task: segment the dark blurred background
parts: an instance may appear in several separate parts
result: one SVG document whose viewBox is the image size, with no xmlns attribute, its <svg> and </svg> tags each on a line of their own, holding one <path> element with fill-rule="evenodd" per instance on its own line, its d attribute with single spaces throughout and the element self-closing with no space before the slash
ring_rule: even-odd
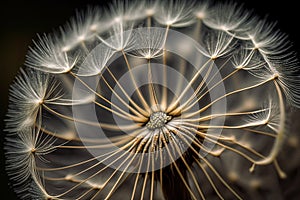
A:
<svg viewBox="0 0 300 200">
<path fill-rule="evenodd" d="M 75 14 L 75 10 L 85 10 L 87 5 L 102 5 L 110 1 L 106 1 L 85 0 L 79 1 L 55 0 L 17 1 L 1 1 L 0 6 L 0 22 L 1 26 L 0 35 L 0 94 L 0 116 L 0 133 L 1 138 L 0 145 L 0 153 L 1 191 L 7 198 L 12 200 L 16 198 L 10 187 L 4 168 L 3 141 L 4 132 L 2 131 L 4 126 L 3 119 L 7 110 L 8 96 L 8 90 L 11 83 L 19 68 L 23 65 L 28 46 L 32 44 L 32 39 L 36 39 L 36 33 L 48 33 L 65 23 L 69 18 Z M 300 30 L 299 26 L 300 16 L 300 12 L 298 2 L 293 0 L 235 0 L 239 3 L 244 3 L 246 8 L 253 9 L 259 16 L 263 17 L 267 16 L 270 21 L 277 21 L 281 31 L 287 33 L 294 45 L 294 49 L 300 56 Z"/>
</svg>

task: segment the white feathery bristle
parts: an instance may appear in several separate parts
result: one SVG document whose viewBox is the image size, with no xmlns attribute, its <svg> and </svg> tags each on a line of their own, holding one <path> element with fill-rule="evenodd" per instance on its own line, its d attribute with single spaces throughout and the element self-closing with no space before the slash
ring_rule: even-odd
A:
<svg viewBox="0 0 300 200">
<path fill-rule="evenodd" d="M 226 4 L 219 4 L 211 8 L 206 14 L 206 18 L 203 19 L 204 24 L 211 28 L 218 30 L 229 31 L 227 32 L 234 31 L 244 31 L 247 26 L 249 17 L 249 13 L 244 10 L 243 7 L 236 4 L 228 3 L 224 3 Z"/>
<path fill-rule="evenodd" d="M 266 66 L 266 62 L 262 60 L 264 59 L 262 57 L 257 50 L 251 48 L 243 47 L 237 53 L 233 55 L 232 64 L 236 69 L 251 70 L 258 70 L 264 67 L 265 64 Z"/>
<path fill-rule="evenodd" d="M 147 59 L 156 58 L 162 56 L 162 51 L 166 41 L 166 32 L 163 30 L 158 28 L 140 29 L 138 28 L 133 31 L 134 45 L 132 48 L 134 51 L 130 53 L 134 56 Z"/>
<path fill-rule="evenodd" d="M 71 50 L 82 43 L 83 43 L 90 40 L 94 38 L 94 34 L 99 32 L 98 31 L 102 29 L 106 30 L 105 29 L 105 24 L 102 19 L 101 21 L 102 16 L 101 14 L 101 10 L 97 8 L 93 9 L 91 8 L 87 8 L 89 9 L 85 12 L 77 12 L 75 17 L 71 18 L 71 19 L 62 29 L 61 27 L 62 49 L 65 53 L 66 52 Z"/>
<path fill-rule="evenodd" d="M 22 68 L 10 90 L 10 100 L 9 109 L 7 115 L 8 116 L 7 123 L 7 129 L 11 132 L 15 132 L 31 126 L 35 123 L 37 115 L 38 115 L 40 106 L 48 101 L 56 101 L 61 94 L 59 90 L 57 90 L 57 83 L 53 79 L 51 75 L 44 73 L 40 71 L 33 71 L 32 69 L 28 69 L 24 70 Z"/>
<path fill-rule="evenodd" d="M 195 15 L 194 17 L 193 12 L 194 2 L 192 1 L 188 2 L 180 0 L 171 0 L 169 1 L 163 1 L 154 15 L 154 19 L 160 24 L 167 26 L 176 27 L 185 27 L 194 23 L 195 21 Z"/>
<path fill-rule="evenodd" d="M 8 172 L 13 178 L 15 188 L 23 197 L 27 197 L 27 195 L 31 195 L 33 190 L 38 190 L 40 194 L 43 194 L 43 196 L 48 196 L 43 188 L 42 183 L 37 172 L 36 167 L 36 160 L 39 156 L 41 160 L 43 156 L 51 152 L 56 148 L 53 146 L 54 140 L 49 138 L 40 139 L 41 135 L 39 129 L 31 128 L 25 128 L 12 137 L 12 136 L 7 137 L 6 140 L 7 145 L 5 154 L 7 159 L 7 164 L 6 168 Z M 33 185 L 33 181 L 34 179 L 35 188 L 31 188 Z M 28 197 L 32 199 L 32 196 Z"/>
<path fill-rule="evenodd" d="M 30 127 L 35 122 L 35 118 L 39 110 L 38 109 L 45 97 L 49 82 L 49 75 L 42 72 L 29 70 L 21 70 L 20 74 L 16 79 L 10 90 L 10 101 L 8 113 L 7 126 L 9 131 L 14 132 L 25 127 Z"/>
<path fill-rule="evenodd" d="M 119 21 L 116 19 L 121 19 L 126 22 L 134 21 L 144 19 L 142 18 L 146 17 L 145 13 L 146 1 L 140 1 L 136 0 L 132 1 L 124 0 L 126 1 L 114 1 L 109 5 L 109 9 L 107 10 L 106 11 L 106 16 L 115 21 Z"/>
<path fill-rule="evenodd" d="M 201 37 L 204 37 L 200 43 L 205 48 L 207 52 L 200 52 L 202 53 L 206 56 L 212 59 L 214 59 L 228 55 L 234 48 L 233 48 L 235 44 L 235 38 L 222 31 L 215 31 L 207 33 Z"/>
<path fill-rule="evenodd" d="M 25 64 L 29 67 L 42 71 L 49 73 L 62 73 L 70 71 L 73 68 L 77 61 L 77 56 L 70 56 L 65 52 L 63 51 L 64 47 L 62 46 L 61 41 L 54 36 L 44 34 L 43 36 L 38 36 L 38 41 L 34 41 L 34 47 L 30 47 Z"/>
<path fill-rule="evenodd" d="M 107 39 L 105 44 L 106 44 L 113 49 L 117 51 L 121 51 L 124 50 L 124 51 L 128 50 L 132 47 L 133 43 L 133 41 L 132 34 L 131 34 L 134 24 L 133 22 L 127 22 L 121 19 L 113 25 L 112 30 L 110 33 L 111 37 Z"/>
<path fill-rule="evenodd" d="M 91 76 L 100 74 L 109 63 L 108 63 L 111 57 L 117 52 L 111 48 L 104 43 L 102 43 L 95 48 L 94 48 L 86 58 L 84 62 L 82 63 L 80 67 L 76 68 L 77 70 L 76 74 L 80 76 Z"/>
<path fill-rule="evenodd" d="M 266 125 L 274 123 L 278 123 L 278 121 L 280 121 L 278 117 L 274 117 L 274 116 L 278 116 L 278 113 L 275 111 L 279 108 L 278 107 L 270 98 L 269 101 L 270 102 L 264 103 L 264 106 L 256 112 L 252 114 L 246 116 L 244 119 L 247 123 L 244 125 L 248 127 L 260 125 Z M 276 120 L 276 121 L 273 120 L 277 119 Z"/>
</svg>

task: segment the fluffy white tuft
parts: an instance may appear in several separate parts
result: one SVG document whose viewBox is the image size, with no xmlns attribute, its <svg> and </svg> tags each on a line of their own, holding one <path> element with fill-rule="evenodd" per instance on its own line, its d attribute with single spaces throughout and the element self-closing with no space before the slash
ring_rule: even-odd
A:
<svg viewBox="0 0 300 200">
<path fill-rule="evenodd" d="M 43 195 L 41 196 L 48 196 L 46 191 L 43 189 L 44 187 L 39 177 L 39 175 L 36 169 L 36 163 L 37 159 L 42 159 L 43 156 L 54 151 L 56 147 L 52 145 L 55 141 L 47 136 L 44 138 L 40 133 L 39 129 L 31 128 L 26 128 L 19 132 L 15 135 L 11 135 L 6 137 L 6 144 L 5 151 L 7 166 L 6 164 L 6 169 L 8 174 L 11 178 L 15 190 L 17 194 L 24 198 L 32 198 L 32 193 L 38 193 Z"/>
<path fill-rule="evenodd" d="M 195 22 L 195 17 L 193 14 L 193 8 L 195 3 L 192 1 L 172 0 L 168 1 L 162 1 L 162 2 L 157 11 L 154 15 L 154 19 L 159 23 L 163 25 L 174 27 L 185 27 Z"/>
<path fill-rule="evenodd" d="M 38 71 L 34 71 L 30 69 L 25 71 L 21 69 L 21 71 L 12 85 L 10 91 L 9 105 L 9 109 L 7 115 L 8 116 L 7 123 L 7 130 L 11 132 L 15 132 L 31 126 L 34 124 L 39 113 L 41 104 L 48 100 L 50 97 L 56 100 L 59 95 L 60 97 L 60 92 L 56 88 L 57 85 L 53 79 L 51 75 Z M 55 94 L 52 96 L 53 92 Z"/>
<path fill-rule="evenodd" d="M 29 50 L 25 64 L 29 67 L 49 73 L 62 73 L 70 71 L 75 65 L 77 61 L 78 57 L 76 56 L 70 56 L 65 52 L 63 51 L 64 47 L 62 44 L 61 40 L 54 36 L 44 34 L 43 36 L 38 36 L 38 41 L 34 41 L 34 47 L 30 47 Z"/>
</svg>

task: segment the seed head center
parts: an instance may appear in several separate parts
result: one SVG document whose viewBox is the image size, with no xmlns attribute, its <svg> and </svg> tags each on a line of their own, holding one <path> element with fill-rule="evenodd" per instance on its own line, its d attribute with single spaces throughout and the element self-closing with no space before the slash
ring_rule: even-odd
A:
<svg viewBox="0 0 300 200">
<path fill-rule="evenodd" d="M 169 116 L 165 113 L 160 111 L 159 112 L 155 112 L 150 115 L 149 120 L 146 125 L 147 128 L 150 129 L 155 129 L 163 127 L 171 118 L 171 116 Z"/>
</svg>

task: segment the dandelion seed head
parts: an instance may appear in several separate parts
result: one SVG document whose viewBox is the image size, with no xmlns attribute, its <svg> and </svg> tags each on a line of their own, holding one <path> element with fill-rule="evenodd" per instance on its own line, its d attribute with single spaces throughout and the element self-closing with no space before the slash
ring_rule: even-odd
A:
<svg viewBox="0 0 300 200">
<path fill-rule="evenodd" d="M 299 147 L 298 137 L 287 132 L 288 124 L 287 109 L 300 106 L 300 83 L 297 57 L 292 52 L 286 35 L 277 30 L 276 24 L 261 19 L 239 4 L 231 2 L 219 2 L 215 3 L 179 0 L 159 1 L 114 1 L 105 8 L 89 8 L 84 12 L 79 12 L 64 25 L 51 34 L 38 35 L 29 49 L 24 66 L 11 86 L 7 122 L 6 150 L 7 170 L 19 198 L 38 199 L 44 198 L 55 199 L 167 199 L 237 199 L 258 198 L 257 193 L 248 195 L 255 190 L 262 191 L 263 198 L 268 194 L 263 191 L 275 190 L 277 179 L 287 177 L 295 165 L 287 166 L 282 155 L 286 149 Z M 266 169 L 277 173 L 261 173 Z M 283 173 L 281 165 L 289 171 Z"/>
</svg>

